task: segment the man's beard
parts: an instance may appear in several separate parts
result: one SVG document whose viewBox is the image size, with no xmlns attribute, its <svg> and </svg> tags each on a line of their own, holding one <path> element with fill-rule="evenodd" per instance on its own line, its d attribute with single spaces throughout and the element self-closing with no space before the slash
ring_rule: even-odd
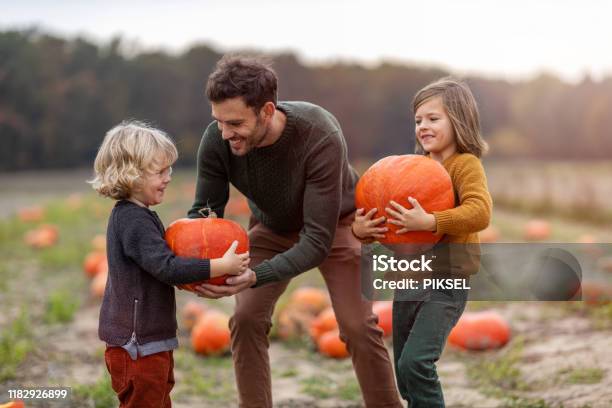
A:
<svg viewBox="0 0 612 408">
<path fill-rule="evenodd" d="M 245 139 L 245 147 L 243 155 L 248 153 L 262 143 L 262 141 L 267 137 L 268 129 L 264 127 L 264 121 L 258 118 L 256 122 L 256 126 L 250 136 Z"/>
</svg>

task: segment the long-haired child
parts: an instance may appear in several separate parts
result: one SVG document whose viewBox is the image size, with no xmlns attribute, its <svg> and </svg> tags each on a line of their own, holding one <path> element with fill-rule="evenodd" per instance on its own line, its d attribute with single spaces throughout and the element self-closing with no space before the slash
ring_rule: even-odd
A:
<svg viewBox="0 0 612 408">
<path fill-rule="evenodd" d="M 490 221 L 492 205 L 485 174 L 480 158 L 487 150 L 487 145 L 481 136 L 478 109 L 474 96 L 466 84 L 451 78 L 444 78 L 426 86 L 414 96 L 413 109 L 415 117 L 416 153 L 423 154 L 441 163 L 450 175 L 456 199 L 455 208 L 444 211 L 427 213 L 414 198 L 407 196 L 408 208 L 392 200 L 385 210 L 389 217 L 372 218 L 376 210 L 365 214 L 363 209 L 358 209 L 353 226 L 353 233 L 365 242 L 381 237 L 386 232 L 385 221 L 399 226 L 397 233 L 412 231 L 431 231 L 444 236 L 442 242 L 463 252 L 470 252 L 465 247 L 479 243 L 478 232 L 486 228 Z M 396 376 L 400 393 L 409 404 L 410 408 L 425 408 L 444 407 L 444 399 L 435 364 L 440 357 L 449 334 L 463 312 L 467 301 L 468 292 L 460 288 L 443 291 L 433 291 L 428 301 L 411 301 L 395 300 L 393 304 L 393 341 Z M 464 272 L 467 279 L 479 269 L 476 261 L 472 268 L 465 268 Z"/>
</svg>

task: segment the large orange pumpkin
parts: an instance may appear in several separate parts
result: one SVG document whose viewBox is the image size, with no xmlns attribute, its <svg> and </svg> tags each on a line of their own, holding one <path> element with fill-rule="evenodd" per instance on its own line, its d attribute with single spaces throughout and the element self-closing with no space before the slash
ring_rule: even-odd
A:
<svg viewBox="0 0 612 408">
<path fill-rule="evenodd" d="M 482 311 L 480 312 L 465 312 L 461 317 L 456 325 L 451 331 L 448 338 L 449 343 L 458 347 L 469 350 L 486 350 L 499 348 L 505 345 L 509 341 L 511 333 L 509 325 L 504 317 L 493 311 Z"/>
<path fill-rule="evenodd" d="M 374 218 L 388 215 L 385 210 L 391 199 L 408 209 L 412 208 L 407 197 L 412 197 L 416 199 L 425 211 L 429 212 L 446 210 L 454 207 L 454 194 L 450 177 L 441 164 L 432 159 L 419 155 L 403 155 L 383 158 L 370 167 L 360 179 L 356 187 L 355 199 L 357 208 L 364 208 L 366 213 L 373 208 L 377 208 L 377 212 Z M 388 231 L 380 242 L 389 244 L 400 243 L 436 243 L 442 237 L 426 231 L 414 231 L 399 235 L 394 232 L 400 228 L 393 224 L 387 223 Z"/>
<path fill-rule="evenodd" d="M 207 355 L 212 355 L 221 354 L 229 350 L 230 341 L 229 318 L 226 314 L 216 310 L 214 311 L 208 311 L 195 325 L 191 333 L 191 341 L 193 349 L 197 353 Z"/>
<path fill-rule="evenodd" d="M 340 339 L 338 330 L 332 330 L 321 335 L 317 342 L 317 345 L 319 352 L 329 357 L 335 358 L 339 358 L 339 359 L 348 357 L 349 353 L 344 342 Z"/>
<path fill-rule="evenodd" d="M 238 240 L 237 254 L 247 252 L 249 248 L 249 243 L 246 231 L 237 223 L 229 220 L 210 217 L 206 218 L 189 219 L 185 218 L 177 220 L 170 224 L 166 231 L 165 238 L 172 251 L 179 256 L 195 258 L 205 258 L 212 259 L 222 257 L 234 240 Z M 221 285 L 225 283 L 228 276 L 223 276 L 210 279 L 206 283 Z M 180 288 L 193 291 L 195 286 L 203 282 L 179 285 Z"/>
<path fill-rule="evenodd" d="M 392 311 L 393 307 L 391 301 L 375 301 L 372 308 L 374 313 L 378 316 L 378 326 L 383 330 L 385 338 L 392 334 Z"/>
</svg>

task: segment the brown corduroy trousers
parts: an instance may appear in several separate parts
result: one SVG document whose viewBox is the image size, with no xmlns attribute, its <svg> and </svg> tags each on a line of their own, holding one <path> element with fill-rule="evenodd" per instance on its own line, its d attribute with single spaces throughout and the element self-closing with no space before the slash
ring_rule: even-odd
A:
<svg viewBox="0 0 612 408">
<path fill-rule="evenodd" d="M 365 403 L 367 407 L 401 407 L 390 359 L 382 338 L 382 332 L 377 325 L 377 317 L 372 311 L 372 303 L 362 297 L 360 271 L 360 243 L 351 233 L 351 223 L 353 219 L 352 215 L 341 220 L 338 224 L 331 251 L 319 268 L 328 288 L 342 338 L 349 350 Z M 272 315 L 276 302 L 288 285 L 290 279 L 255 288 L 247 289 L 236 295 L 235 312 L 230 321 L 233 360 L 239 396 L 239 407 L 258 408 L 272 408 L 271 374 L 268 352 L 269 344 L 268 335 L 272 325 Z M 280 235 L 252 219 L 249 231 L 251 267 L 291 248 L 299 240 L 299 233 Z"/>
</svg>

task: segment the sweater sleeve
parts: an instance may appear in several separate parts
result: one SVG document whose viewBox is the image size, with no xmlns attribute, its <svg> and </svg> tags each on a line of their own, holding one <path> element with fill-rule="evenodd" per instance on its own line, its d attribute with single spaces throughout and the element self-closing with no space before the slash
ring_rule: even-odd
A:
<svg viewBox="0 0 612 408">
<path fill-rule="evenodd" d="M 440 234 L 459 235 L 475 233 L 486 228 L 490 221 L 492 209 L 492 200 L 488 191 L 486 177 L 482 164 L 476 156 L 470 155 L 466 155 L 465 161 L 457 164 L 457 168 L 452 181 L 458 195 L 459 201 L 459 205 L 452 209 L 432 213 L 436 220 L 436 233 Z"/>
<path fill-rule="evenodd" d="M 328 254 L 331 248 L 339 216 L 342 197 L 342 171 L 340 158 L 347 153 L 338 132 L 334 133 L 322 139 L 313 147 L 305 158 L 306 162 L 306 181 L 303 202 L 303 215 L 304 225 L 300 233 L 298 242 L 291 248 L 258 265 L 253 269 L 257 276 L 257 282 L 255 286 L 260 286 L 271 282 L 290 278 L 317 266 L 321 264 Z"/>
<path fill-rule="evenodd" d="M 203 216 L 199 213 L 200 209 L 208 207 L 214 211 L 219 218 L 223 217 L 225 207 L 229 199 L 229 181 L 226 169 L 215 139 L 220 137 L 215 129 L 217 122 L 215 121 L 209 125 L 205 131 L 200 144 L 197 155 L 197 176 L 195 198 L 192 208 L 188 212 L 188 218 L 198 218 Z"/>
<path fill-rule="evenodd" d="M 173 285 L 197 282 L 203 280 L 210 279 L 210 260 L 181 257 L 175 255 L 168 246 L 152 217 L 141 211 L 129 211 L 122 219 L 115 221 L 123 225 L 117 230 L 121 232 L 120 239 L 124 253 L 141 268 L 159 280 L 169 285 Z"/>
</svg>

